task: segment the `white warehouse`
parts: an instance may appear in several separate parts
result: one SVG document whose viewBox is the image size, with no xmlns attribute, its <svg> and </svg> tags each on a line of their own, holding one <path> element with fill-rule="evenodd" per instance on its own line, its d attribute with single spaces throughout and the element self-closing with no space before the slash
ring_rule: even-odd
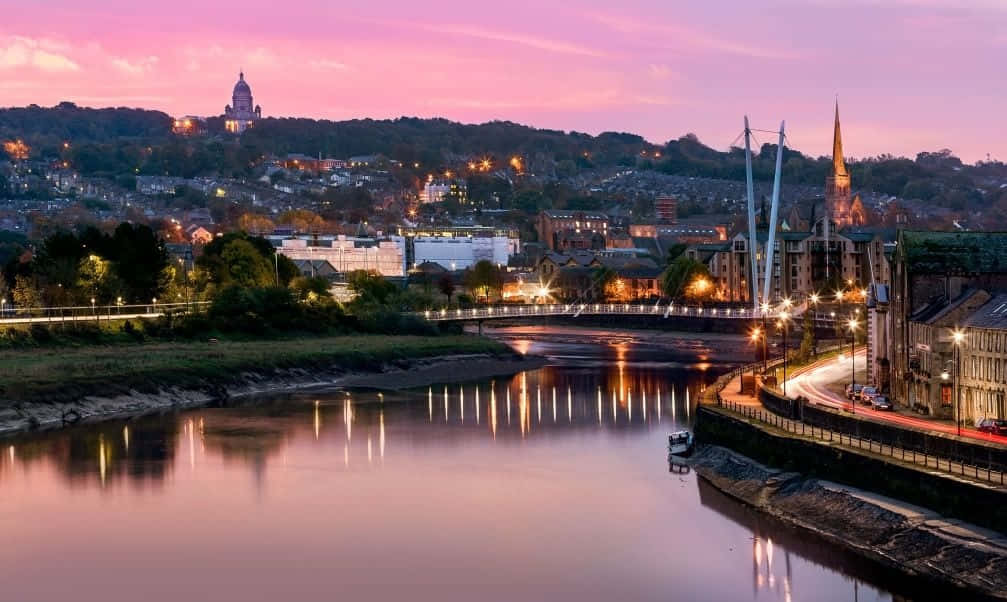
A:
<svg viewBox="0 0 1007 602">
<path fill-rule="evenodd" d="M 436 263 L 449 270 L 465 270 L 483 259 L 501 266 L 506 266 L 511 256 L 519 252 L 520 242 L 516 232 L 488 227 L 471 226 L 440 229 L 399 229 L 405 243 L 407 264 L 412 267 L 428 262 Z"/>
</svg>

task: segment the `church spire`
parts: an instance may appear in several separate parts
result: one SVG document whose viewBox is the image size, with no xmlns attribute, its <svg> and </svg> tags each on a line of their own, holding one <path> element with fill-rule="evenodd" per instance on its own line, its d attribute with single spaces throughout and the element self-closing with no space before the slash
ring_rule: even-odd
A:
<svg viewBox="0 0 1007 602">
<path fill-rule="evenodd" d="M 837 99 L 835 109 L 834 135 L 833 148 L 833 174 L 845 176 L 847 173 L 843 155 L 838 104 Z"/>
</svg>

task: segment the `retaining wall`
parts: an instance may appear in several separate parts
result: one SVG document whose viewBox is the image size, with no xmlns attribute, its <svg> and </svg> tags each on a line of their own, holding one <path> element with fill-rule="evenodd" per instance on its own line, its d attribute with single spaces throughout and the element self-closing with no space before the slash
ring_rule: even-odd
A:
<svg viewBox="0 0 1007 602">
<path fill-rule="evenodd" d="M 724 446 L 769 465 L 873 491 L 932 509 L 948 517 L 957 518 L 1003 532 L 1007 532 L 1007 491 L 986 486 L 928 470 L 891 462 L 884 459 L 838 446 L 773 433 L 746 420 L 714 407 L 700 406 L 697 411 L 695 431 L 698 441 Z"/>
</svg>

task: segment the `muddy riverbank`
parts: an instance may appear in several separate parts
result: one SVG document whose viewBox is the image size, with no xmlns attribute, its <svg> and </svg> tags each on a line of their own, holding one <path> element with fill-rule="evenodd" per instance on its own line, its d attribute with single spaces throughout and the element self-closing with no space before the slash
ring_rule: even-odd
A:
<svg viewBox="0 0 1007 602">
<path fill-rule="evenodd" d="M 205 380 L 198 386 L 173 386 L 169 380 L 144 382 L 142 387 L 128 388 L 112 394 L 91 394 L 82 388 L 78 397 L 64 393 L 55 398 L 11 403 L 0 409 L 0 437 L 28 431 L 56 429 L 73 424 L 123 418 L 193 408 L 228 399 L 246 399 L 258 396 L 301 391 L 353 388 L 396 390 L 436 383 L 457 382 L 510 374 L 541 367 L 546 362 L 542 358 L 509 353 L 460 354 L 410 359 L 399 359 L 374 364 L 372 370 L 356 367 L 348 369 L 335 365 L 326 367 L 244 370 L 222 381 Z"/>
<path fill-rule="evenodd" d="M 809 531 L 833 543 L 907 576 L 924 579 L 941 588 L 953 588 L 970 597 L 995 600 L 1007 600 L 1007 536 L 957 520 L 948 519 L 933 511 L 855 488 L 768 467 L 723 447 L 707 445 L 701 448 L 691 463 L 699 475 L 722 492 L 784 522 Z"/>
</svg>

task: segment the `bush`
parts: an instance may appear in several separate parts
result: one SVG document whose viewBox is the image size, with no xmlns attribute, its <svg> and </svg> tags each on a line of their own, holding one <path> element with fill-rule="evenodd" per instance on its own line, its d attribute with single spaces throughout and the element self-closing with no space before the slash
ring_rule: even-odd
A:
<svg viewBox="0 0 1007 602">
<path fill-rule="evenodd" d="M 87 322 L 73 322 L 71 326 L 66 331 L 67 335 L 78 340 L 90 343 L 99 343 L 102 339 L 103 333 L 100 327 L 89 321 Z"/>
<path fill-rule="evenodd" d="M 136 328 L 131 321 L 128 320 L 123 324 L 122 331 L 138 342 L 144 340 L 144 335 L 142 331 Z"/>
<path fill-rule="evenodd" d="M 50 329 L 45 324 L 34 323 L 29 327 L 28 332 L 32 339 L 39 343 L 47 343 L 53 339 L 53 335 Z"/>
</svg>

